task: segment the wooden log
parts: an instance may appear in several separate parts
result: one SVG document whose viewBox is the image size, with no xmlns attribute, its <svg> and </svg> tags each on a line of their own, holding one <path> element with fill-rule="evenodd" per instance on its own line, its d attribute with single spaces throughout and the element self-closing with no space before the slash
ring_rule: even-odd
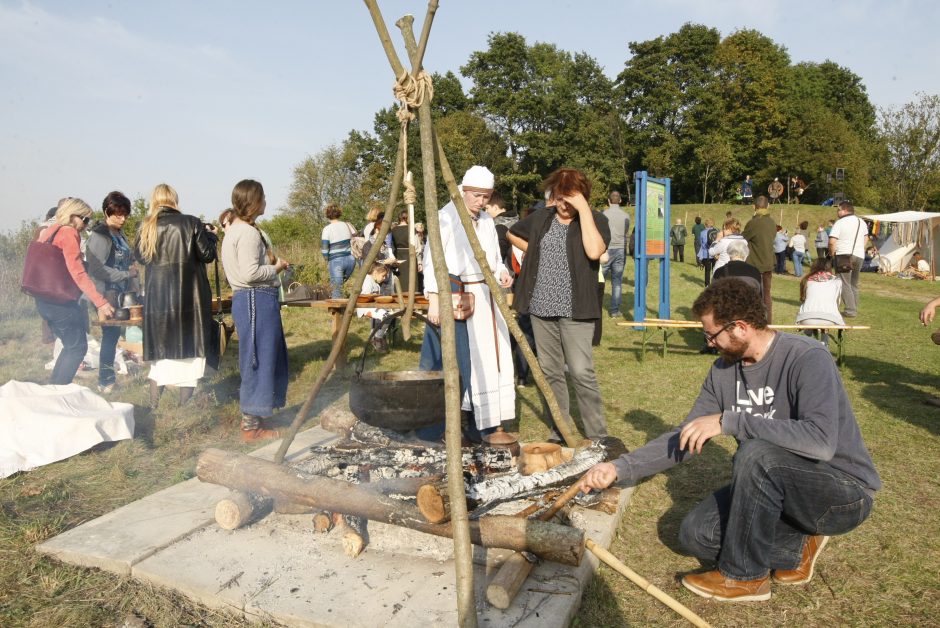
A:
<svg viewBox="0 0 940 628">
<path fill-rule="evenodd" d="M 534 566 L 534 562 L 522 553 L 517 552 L 508 558 L 500 568 L 487 588 L 486 595 L 488 601 L 495 607 L 504 610 L 509 607 Z M 540 514 L 538 518 L 543 521 L 549 521 L 566 504 L 579 493 L 579 484 L 575 483 L 570 487 L 544 512 Z"/>
<path fill-rule="evenodd" d="M 350 465 L 364 465 L 372 467 L 389 467 L 415 470 L 424 475 L 443 472 L 443 467 L 446 461 L 446 452 L 443 448 L 418 445 L 391 444 L 387 445 L 364 445 L 353 442 L 342 442 L 329 447 L 311 447 L 309 456 L 303 460 L 293 464 L 294 468 L 317 474 L 323 469 L 339 464 Z M 462 449 L 462 463 L 465 468 L 473 473 L 481 473 L 485 471 L 510 471 L 513 467 L 512 453 L 506 448 L 473 447 Z"/>
<path fill-rule="evenodd" d="M 281 465 L 242 454 L 208 448 L 198 459 L 196 473 L 202 481 L 256 493 L 276 499 L 308 505 L 318 509 L 351 514 L 452 539 L 453 529 L 452 524 L 431 524 L 425 521 L 416 506 L 345 482 L 323 477 L 301 478 L 292 470 Z M 470 523 L 471 541 L 480 546 L 532 552 L 543 559 L 570 565 L 578 565 L 583 554 L 583 531 L 551 523 L 501 516 L 489 516 Z"/>
<path fill-rule="evenodd" d="M 327 533 L 332 529 L 334 524 L 332 514 L 324 511 L 319 511 L 313 514 L 313 527 L 315 532 L 320 533 Z"/>
<path fill-rule="evenodd" d="M 228 530 L 235 530 L 250 522 L 253 518 L 264 510 L 268 504 L 261 496 L 243 491 L 233 490 L 230 495 L 218 502 L 215 509 L 215 518 L 219 526 Z"/>
<path fill-rule="evenodd" d="M 450 501 L 446 486 L 439 483 L 427 484 L 420 487 L 417 493 L 417 505 L 421 513 L 429 523 L 442 523 L 450 520 Z"/>
</svg>

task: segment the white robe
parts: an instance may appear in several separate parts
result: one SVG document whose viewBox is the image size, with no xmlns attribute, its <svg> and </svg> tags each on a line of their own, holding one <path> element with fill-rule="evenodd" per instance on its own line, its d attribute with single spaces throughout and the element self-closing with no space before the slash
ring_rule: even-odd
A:
<svg viewBox="0 0 940 628">
<path fill-rule="evenodd" d="M 467 322 L 471 361 L 470 394 L 462 400 L 462 410 L 473 410 L 478 429 L 497 427 L 501 422 L 515 419 L 514 369 L 507 325 L 495 304 L 485 283 L 472 283 L 464 288 L 475 295 L 474 313 Z M 465 282 L 482 281 L 483 276 L 458 217 L 456 207 L 451 201 L 439 211 L 440 230 L 448 273 L 459 276 Z M 498 279 L 506 269 L 500 257 L 498 239 L 494 220 L 482 211 L 476 225 L 476 232 L 490 269 Z M 438 289 L 429 245 L 424 252 L 424 284 L 426 293 L 437 293 Z"/>
</svg>

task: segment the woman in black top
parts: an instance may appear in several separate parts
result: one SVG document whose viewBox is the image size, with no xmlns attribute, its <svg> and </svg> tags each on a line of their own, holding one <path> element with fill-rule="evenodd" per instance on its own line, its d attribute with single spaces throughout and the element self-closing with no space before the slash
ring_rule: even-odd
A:
<svg viewBox="0 0 940 628">
<path fill-rule="evenodd" d="M 526 253 L 515 287 L 514 306 L 519 313 L 530 314 L 541 367 L 564 413 L 569 414 L 569 398 L 564 368 L 566 364 L 574 386 L 586 435 L 593 440 L 607 435 L 600 393 L 594 368 L 591 342 L 596 321 L 602 314 L 596 291 L 600 257 L 606 250 L 611 238 L 608 223 L 604 215 L 592 211 L 588 202 L 592 184 L 582 172 L 569 168 L 561 168 L 552 173 L 542 184 L 549 195 L 548 206 L 513 225 L 508 234 L 509 241 Z M 561 440 L 554 427 L 551 440 Z"/>
</svg>

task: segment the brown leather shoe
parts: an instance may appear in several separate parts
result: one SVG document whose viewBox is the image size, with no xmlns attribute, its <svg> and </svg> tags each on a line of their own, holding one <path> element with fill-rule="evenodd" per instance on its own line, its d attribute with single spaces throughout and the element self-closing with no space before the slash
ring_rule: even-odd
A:
<svg viewBox="0 0 940 628">
<path fill-rule="evenodd" d="M 260 428 L 252 430 L 241 430 L 241 438 L 243 443 L 252 443 L 265 440 L 280 438 L 280 434 L 278 430 L 274 430 Z"/>
<path fill-rule="evenodd" d="M 744 581 L 728 579 L 717 570 L 707 572 L 696 574 L 689 574 L 683 577 L 681 581 L 686 588 L 700 596 L 711 599 L 728 602 L 763 601 L 770 599 L 771 595 L 770 579 L 766 577 L 756 580 Z"/>
<path fill-rule="evenodd" d="M 814 567 L 819 555 L 829 540 L 828 536 L 817 535 L 808 537 L 804 545 L 801 561 L 797 568 L 792 570 L 774 570 L 772 577 L 774 582 L 786 585 L 796 585 L 808 583 L 812 578 L 814 574 Z"/>
</svg>

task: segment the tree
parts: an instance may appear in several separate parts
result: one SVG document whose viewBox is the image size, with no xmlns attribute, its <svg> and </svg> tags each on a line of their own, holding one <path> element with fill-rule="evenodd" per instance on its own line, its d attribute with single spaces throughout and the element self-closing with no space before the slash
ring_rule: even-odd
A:
<svg viewBox="0 0 940 628">
<path fill-rule="evenodd" d="M 288 199 L 288 211 L 307 213 L 318 222 L 326 221 L 323 211 L 327 204 L 334 203 L 345 206 L 355 199 L 359 188 L 359 177 L 353 168 L 354 162 L 353 155 L 342 146 L 331 144 L 313 156 L 309 156 L 295 167 Z"/>
<path fill-rule="evenodd" d="M 897 109 L 881 109 L 880 114 L 879 133 L 884 145 L 885 160 L 882 181 L 882 202 L 895 210 L 925 210 L 929 206 L 935 209 L 940 191 L 940 96 L 918 93 L 918 100 L 908 103 Z"/>
<path fill-rule="evenodd" d="M 873 138 L 876 119 L 875 108 L 871 103 L 861 78 L 850 70 L 831 61 L 827 60 L 819 64 L 807 62 L 797 64 L 791 68 L 792 82 L 791 102 L 796 105 L 810 101 L 818 102 L 832 112 L 845 120 L 853 131 L 861 137 Z"/>
<path fill-rule="evenodd" d="M 538 43 L 529 46 L 518 33 L 498 33 L 490 36 L 488 50 L 474 53 L 460 71 L 474 82 L 470 92 L 474 107 L 506 145 L 510 159 L 508 172 L 496 172 L 498 180 L 509 186 L 511 203 L 517 209 L 538 197 L 537 184 L 551 171 L 562 165 L 584 168 L 593 178 L 609 182 L 621 180 L 623 167 L 617 153 L 615 118 L 611 114 L 611 85 L 594 59 L 582 53 L 576 55 L 560 50 L 554 44 Z"/>
<path fill-rule="evenodd" d="M 706 135 L 700 145 L 696 147 L 694 153 L 699 172 L 699 179 L 702 185 L 702 202 L 707 203 L 710 182 L 714 182 L 715 189 L 712 193 L 712 201 L 722 201 L 725 186 L 724 182 L 730 174 L 734 159 L 731 144 L 727 137 L 717 132 Z"/>
</svg>

